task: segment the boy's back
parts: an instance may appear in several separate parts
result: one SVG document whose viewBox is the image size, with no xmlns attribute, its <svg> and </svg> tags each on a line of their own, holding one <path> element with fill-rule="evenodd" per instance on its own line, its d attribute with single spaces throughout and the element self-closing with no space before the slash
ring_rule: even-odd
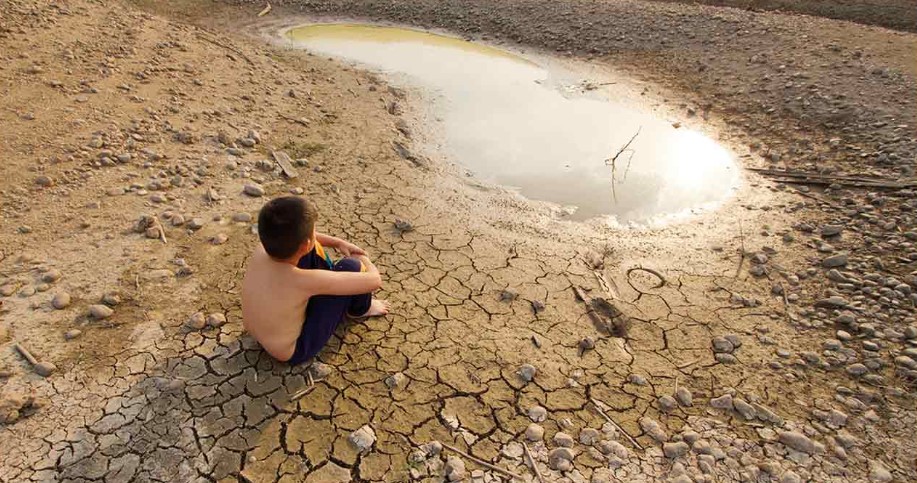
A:
<svg viewBox="0 0 917 483">
<path fill-rule="evenodd" d="M 293 355 L 296 341 L 300 333 L 307 303 L 311 294 L 306 293 L 301 279 L 308 276 L 305 271 L 285 263 L 275 261 L 268 256 L 263 247 L 259 245 L 248 261 L 242 289 L 243 326 L 262 346 L 266 351 L 279 360 L 287 360 Z"/>
</svg>

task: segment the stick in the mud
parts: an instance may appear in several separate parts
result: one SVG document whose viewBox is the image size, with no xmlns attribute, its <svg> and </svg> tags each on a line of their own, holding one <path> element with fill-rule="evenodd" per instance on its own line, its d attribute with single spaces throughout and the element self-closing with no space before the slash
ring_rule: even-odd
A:
<svg viewBox="0 0 917 483">
<path fill-rule="evenodd" d="M 198 37 L 203 40 L 228 50 L 240 56 L 251 65 L 254 66 L 255 64 L 250 58 L 241 51 L 233 47 L 214 39 L 209 38 L 199 32 Z"/>
<path fill-rule="evenodd" d="M 616 183 L 616 162 L 618 158 L 621 154 L 627 150 L 630 145 L 636 138 L 639 134 L 642 129 L 642 126 L 640 126 L 634 135 L 630 139 L 627 143 L 622 146 L 612 158 L 606 159 L 605 164 L 611 166 L 612 170 L 612 192 L 615 202 L 617 202 L 615 183 Z"/>
<path fill-rule="evenodd" d="M 533 471 L 535 475 L 540 483 L 545 483 L 543 477 L 538 469 L 536 461 L 530 451 L 526 443 L 523 441 L 522 443 L 525 453 L 529 460 L 532 466 Z"/>
<path fill-rule="evenodd" d="M 299 399 L 310 393 L 311 391 L 315 389 L 316 386 L 312 385 L 298 392 L 291 395 L 290 400 L 291 402 Z"/>
<path fill-rule="evenodd" d="M 740 244 L 741 244 L 740 251 L 740 260 L 734 278 L 737 278 L 740 273 L 743 266 L 746 255 L 745 240 L 743 228 L 741 220 L 739 220 Z"/>
<path fill-rule="evenodd" d="M 610 423 L 614 426 L 625 435 L 630 442 L 636 447 L 642 451 L 644 451 L 644 447 L 638 443 L 635 439 L 607 414 L 602 408 L 603 404 L 602 404 L 594 398 L 590 398 L 591 401 L 596 408 L 599 413 Z"/>
<path fill-rule="evenodd" d="M 697 363 L 698 361 L 699 360 L 695 360 L 676 366 L 679 369 L 684 369 L 688 367 Z"/>
<path fill-rule="evenodd" d="M 56 366 L 54 364 L 47 362 L 39 362 L 25 347 L 18 343 L 14 343 L 14 347 L 32 366 L 34 371 L 42 377 L 48 377 L 57 370 Z"/>
<path fill-rule="evenodd" d="M 523 477 L 506 469 L 496 466 L 476 457 L 473 456 L 457 448 L 442 442 L 443 447 L 461 455 L 488 469 L 499 472 L 508 476 L 522 480 Z"/>
<path fill-rule="evenodd" d="M 269 13 L 272 9 L 271 3 L 267 3 L 267 5 L 262 11 L 258 13 L 257 17 L 263 17 Z"/>
</svg>

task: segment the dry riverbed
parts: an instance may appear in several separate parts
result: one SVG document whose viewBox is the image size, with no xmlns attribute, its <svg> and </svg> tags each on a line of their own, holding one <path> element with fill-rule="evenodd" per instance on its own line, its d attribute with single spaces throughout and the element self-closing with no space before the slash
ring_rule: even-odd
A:
<svg viewBox="0 0 917 483">
<path fill-rule="evenodd" d="M 506 481 L 508 476 L 470 457 L 534 480 L 530 456 L 546 481 L 907 481 L 917 479 L 914 392 L 917 346 L 913 187 L 857 187 L 874 182 L 837 177 L 845 173 L 905 182 L 914 172 L 915 35 L 818 19 L 671 4 L 508 1 L 504 2 L 284 2 L 259 20 L 260 3 L 235 7 L 206 2 L 9 1 L 0 4 L 0 159 L 0 302 L 0 481 Z M 736 151 L 743 166 L 804 170 L 828 189 L 799 191 L 754 173 L 722 209 L 664 229 L 628 230 L 563 220 L 555 208 L 475 180 L 419 146 L 426 136 L 422 93 L 391 88 L 375 74 L 264 41 L 265 26 L 318 15 L 394 22 L 481 37 L 515 51 L 564 52 L 612 70 L 679 122 L 713 133 Z M 286 193 L 304 194 L 319 202 L 324 230 L 363 245 L 379 262 L 394 309 L 389 317 L 348 324 L 311 367 L 275 363 L 242 333 L 238 292 L 247 254 L 256 241 L 252 218 L 266 198 Z M 40 368 L 22 357 L 16 343 L 31 352 Z"/>
</svg>

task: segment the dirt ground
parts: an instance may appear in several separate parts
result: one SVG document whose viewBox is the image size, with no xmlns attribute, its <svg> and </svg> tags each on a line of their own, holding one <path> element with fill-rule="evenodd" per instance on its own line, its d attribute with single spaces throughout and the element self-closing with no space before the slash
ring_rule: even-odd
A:
<svg viewBox="0 0 917 483">
<path fill-rule="evenodd" d="M 917 477 L 914 388 L 917 354 L 914 162 L 917 88 L 917 35 L 816 18 L 666 3 L 510 0 L 498 2 L 444 0 L 283 2 L 261 19 L 262 3 L 191 1 L 8 0 L 0 4 L 0 302 L 0 481 L 506 481 L 510 478 L 434 440 L 536 482 L 527 449 L 545 481 L 914 481 Z M 745 186 L 722 209 L 664 229 L 628 230 L 561 220 L 555 208 L 467 178 L 436 155 L 423 156 L 423 95 L 390 88 L 376 75 L 267 41 L 271 29 L 307 18 L 354 18 L 438 29 L 523 51 L 566 54 L 627 77 L 639 93 L 686 124 L 714 132 L 736 151 L 743 166 L 804 170 L 820 188 L 793 187 L 748 171 Z M 348 323 L 310 367 L 277 364 L 242 333 L 239 289 L 247 255 L 257 241 L 252 218 L 267 197 L 300 193 L 319 203 L 322 230 L 365 246 L 384 273 L 383 293 L 395 306 L 388 317 Z M 17 342 L 57 369 L 44 378 L 13 347 Z M 286 178 L 270 154 L 279 149 L 293 156 L 297 178 Z"/>
</svg>

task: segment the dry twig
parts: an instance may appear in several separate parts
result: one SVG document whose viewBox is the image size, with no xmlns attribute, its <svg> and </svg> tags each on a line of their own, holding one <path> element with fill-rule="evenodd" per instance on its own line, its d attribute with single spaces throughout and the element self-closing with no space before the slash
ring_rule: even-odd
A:
<svg viewBox="0 0 917 483">
<path fill-rule="evenodd" d="M 625 435 L 630 442 L 636 447 L 642 451 L 644 450 L 644 447 L 640 444 L 616 422 L 602 409 L 602 406 L 606 406 L 604 404 L 594 398 L 590 398 L 591 401 L 599 413 L 610 423 L 614 426 Z"/>
<path fill-rule="evenodd" d="M 261 11 L 259 12 L 257 16 L 260 17 L 258 18 L 263 17 L 269 13 L 272 9 L 271 3 L 267 3 L 266 7 Z"/>
<path fill-rule="evenodd" d="M 546 483 L 538 468 L 536 461 L 532 455 L 528 447 L 524 441 L 522 443 L 525 453 L 529 460 L 532 466 L 533 471 L 535 475 L 540 483 Z"/>
<path fill-rule="evenodd" d="M 499 472 L 508 476 L 522 480 L 524 477 L 505 469 L 494 465 L 471 455 L 457 448 L 443 442 L 443 447 L 461 455 L 488 469 Z"/>
<path fill-rule="evenodd" d="M 627 143 L 624 144 L 612 157 L 605 160 L 605 164 L 612 167 L 612 192 L 614 200 L 617 204 L 616 190 L 615 185 L 616 181 L 616 163 L 619 156 L 626 151 L 639 134 L 642 129 L 641 125 L 636 132 Z M 629 169 L 630 160 L 628 162 L 628 166 L 624 173 L 626 178 L 626 173 Z"/>
</svg>

